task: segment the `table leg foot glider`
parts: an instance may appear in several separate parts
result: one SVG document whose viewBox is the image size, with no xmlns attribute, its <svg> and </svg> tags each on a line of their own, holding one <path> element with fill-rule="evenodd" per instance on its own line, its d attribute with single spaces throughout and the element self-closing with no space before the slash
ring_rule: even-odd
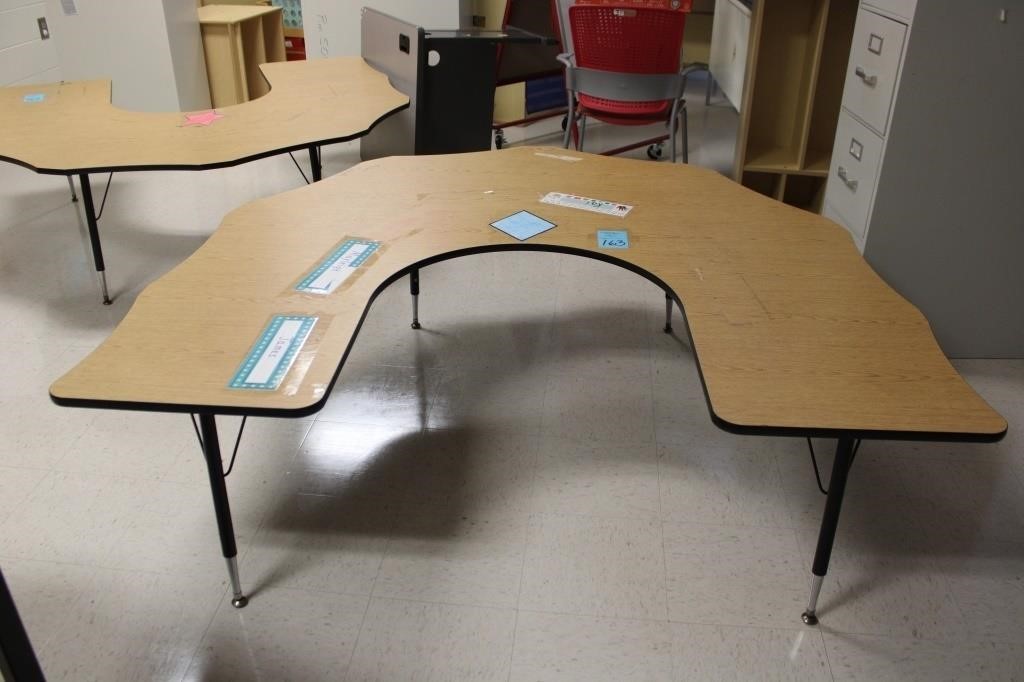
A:
<svg viewBox="0 0 1024 682">
<path fill-rule="evenodd" d="M 712 423 L 739 436 L 839 439 L 812 568 L 812 588 L 803 623 L 816 624 L 819 594 L 829 565 L 849 471 L 861 439 L 995 443 L 1006 435 L 1006 421 L 963 380 L 942 353 L 923 315 L 893 290 L 865 263 L 844 229 L 819 216 L 774 202 L 707 169 L 613 158 L 545 148 L 519 147 L 498 152 L 390 158 L 367 162 L 320 183 L 248 204 L 230 213 L 212 237 L 194 255 L 145 290 L 108 339 L 50 387 L 51 399 L 63 406 L 197 414 L 218 528 L 236 608 L 245 606 L 215 415 L 305 418 L 324 408 L 375 298 L 389 285 L 408 275 L 414 328 L 418 328 L 419 270 L 436 262 L 490 252 L 551 252 L 595 259 L 647 278 L 666 293 L 665 330 L 670 332 L 673 301 L 678 305 L 690 349 L 679 362 L 695 361 Z M 491 225 L 526 211 L 550 227 L 521 240 Z M 611 224 L 629 235 L 611 251 L 600 235 Z"/>
</svg>

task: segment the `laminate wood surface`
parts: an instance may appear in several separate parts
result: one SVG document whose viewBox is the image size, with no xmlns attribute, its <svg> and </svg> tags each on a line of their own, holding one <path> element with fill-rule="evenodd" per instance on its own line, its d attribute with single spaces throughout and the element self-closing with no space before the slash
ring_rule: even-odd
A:
<svg viewBox="0 0 1024 682">
<path fill-rule="evenodd" d="M 864 437 L 999 439 L 1007 424 L 960 377 L 941 352 L 923 315 L 882 281 L 861 258 L 845 230 L 825 219 L 765 198 L 709 170 L 682 165 L 609 158 L 546 148 L 520 148 L 461 155 L 390 158 L 367 162 L 316 184 L 248 204 L 228 214 L 208 242 L 180 266 L 146 288 L 111 337 L 50 388 L 58 404 L 135 409 L 298 416 L 320 409 L 376 293 L 397 275 L 419 263 L 485 250 L 548 249 L 595 257 L 628 267 L 666 287 L 683 304 L 713 419 L 729 430 L 775 433 L 852 433 Z M 291 313 L 319 316 L 315 329 L 278 391 L 229 390 L 228 383 L 272 315 Z M 382 248 L 332 295 L 315 296 L 294 291 L 294 285 L 346 237 L 380 240 Z M 625 218 L 540 203 L 547 192 L 572 193 L 636 206 Z M 523 209 L 557 224 L 556 228 L 520 243 L 489 224 Z M 631 247 L 614 251 L 597 249 L 596 230 L 628 229 Z"/>
<path fill-rule="evenodd" d="M 111 105 L 111 83 L 108 79 L 0 88 L 0 157 L 44 173 L 66 174 L 85 171 L 163 169 L 201 169 L 234 165 L 248 160 L 317 143 L 341 141 L 364 135 L 380 119 L 408 105 L 408 97 L 391 87 L 386 76 L 370 67 L 359 56 L 265 64 L 260 67 L 271 87 L 269 94 L 252 101 L 215 110 L 224 117 L 205 125 L 188 125 L 186 114 L 177 112 L 150 113 L 124 110 Z"/>
<path fill-rule="evenodd" d="M 198 19 L 200 24 L 232 24 L 281 11 L 280 7 L 252 5 L 241 5 L 214 4 L 197 8 Z"/>
</svg>

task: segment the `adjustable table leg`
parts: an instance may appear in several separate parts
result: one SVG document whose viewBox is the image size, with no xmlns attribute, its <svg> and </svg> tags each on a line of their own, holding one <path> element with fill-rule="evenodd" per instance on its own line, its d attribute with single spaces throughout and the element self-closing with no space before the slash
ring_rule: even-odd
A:
<svg viewBox="0 0 1024 682">
<path fill-rule="evenodd" d="M 112 302 L 109 296 L 105 272 L 105 268 L 98 229 L 98 225 L 88 173 L 83 173 L 79 176 L 86 220 L 93 254 L 95 267 L 100 276 L 103 300 L 103 305 L 110 305 Z"/>
<path fill-rule="evenodd" d="M 237 563 L 237 551 L 231 515 L 225 483 L 215 416 L 211 414 L 199 414 L 204 456 L 206 460 L 223 555 L 226 560 L 233 592 L 232 605 L 239 609 L 247 605 L 249 599 L 242 593 Z"/>
<path fill-rule="evenodd" d="M 319 182 L 322 178 L 322 170 L 320 148 L 316 145 L 310 145 L 308 149 L 310 161 L 312 177 L 313 182 Z"/>
<path fill-rule="evenodd" d="M 671 320 L 672 316 L 673 301 L 669 293 L 665 292 L 666 306 L 666 310 L 665 325 L 663 329 L 664 333 L 669 334 L 673 331 Z"/>
<path fill-rule="evenodd" d="M 413 269 L 410 273 L 410 292 L 412 297 L 413 313 L 413 319 L 410 327 L 415 330 L 420 329 L 421 327 L 418 317 L 418 297 L 420 292 L 419 283 L 419 269 Z"/>
<path fill-rule="evenodd" d="M 832 471 L 825 509 L 812 568 L 812 580 L 811 593 L 807 608 L 802 615 L 803 623 L 815 626 L 818 622 L 816 614 L 816 606 L 823 580 L 827 572 L 836 531 L 848 474 L 851 467 L 855 441 L 853 438 L 845 436 L 839 439 Z"/>
</svg>

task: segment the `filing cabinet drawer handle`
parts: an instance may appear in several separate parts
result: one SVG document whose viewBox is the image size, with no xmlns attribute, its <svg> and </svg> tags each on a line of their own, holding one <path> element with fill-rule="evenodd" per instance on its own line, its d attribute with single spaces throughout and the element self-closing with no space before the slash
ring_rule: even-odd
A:
<svg viewBox="0 0 1024 682">
<path fill-rule="evenodd" d="M 857 180 L 853 180 L 849 179 L 847 172 L 845 168 L 839 165 L 837 172 L 838 176 L 851 191 L 856 192 L 859 183 Z"/>
<path fill-rule="evenodd" d="M 860 66 L 855 66 L 855 75 L 861 78 L 864 83 L 870 87 L 874 87 L 877 83 L 878 78 L 877 75 L 868 76 L 864 68 Z"/>
</svg>

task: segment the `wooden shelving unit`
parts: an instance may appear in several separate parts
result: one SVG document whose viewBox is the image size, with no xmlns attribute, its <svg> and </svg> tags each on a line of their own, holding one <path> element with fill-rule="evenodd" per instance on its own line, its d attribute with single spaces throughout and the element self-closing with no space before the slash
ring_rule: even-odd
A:
<svg viewBox="0 0 1024 682">
<path fill-rule="evenodd" d="M 858 4 L 856 0 L 760 0 L 753 5 L 747 69 L 733 178 L 746 186 L 785 202 L 815 211 L 820 211 L 841 102 L 846 69 Z"/>
<path fill-rule="evenodd" d="M 214 107 L 236 104 L 260 97 L 268 92 L 269 88 L 259 69 L 259 65 L 270 62 L 286 61 L 282 12 L 281 7 L 234 5 L 206 5 L 198 9 L 212 103 Z"/>
</svg>

